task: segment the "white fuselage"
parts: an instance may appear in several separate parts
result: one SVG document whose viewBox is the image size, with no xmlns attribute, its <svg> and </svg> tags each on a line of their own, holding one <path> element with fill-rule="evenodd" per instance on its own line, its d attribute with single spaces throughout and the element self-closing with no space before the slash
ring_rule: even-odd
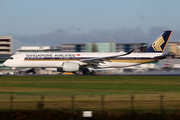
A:
<svg viewBox="0 0 180 120">
<path fill-rule="evenodd" d="M 87 65 L 87 63 L 79 61 L 81 60 L 94 58 L 103 57 L 109 56 L 118 55 L 124 54 L 124 52 L 114 53 L 77 53 L 73 52 L 75 53 L 32 53 L 16 54 L 11 56 L 11 59 L 6 60 L 3 64 L 6 66 L 17 68 L 18 67 L 30 68 L 28 67 L 35 68 L 54 68 L 61 67 L 63 62 L 72 62 L 77 63 L 80 65 Z M 154 57 L 162 55 L 162 53 L 132 53 L 130 54 L 125 56 L 117 57 L 110 59 L 110 61 L 104 61 L 104 63 L 99 63 L 98 67 L 101 68 L 114 68 L 131 66 L 141 64 L 155 61 L 160 59 L 155 59 Z"/>
</svg>

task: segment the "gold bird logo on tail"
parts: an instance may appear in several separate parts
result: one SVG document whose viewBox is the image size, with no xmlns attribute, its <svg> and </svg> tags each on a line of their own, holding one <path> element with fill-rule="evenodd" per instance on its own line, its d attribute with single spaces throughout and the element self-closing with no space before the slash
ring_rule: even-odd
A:
<svg viewBox="0 0 180 120">
<path fill-rule="evenodd" d="M 161 45 L 165 42 L 162 36 L 152 45 L 152 46 L 155 51 L 162 51 Z"/>
</svg>

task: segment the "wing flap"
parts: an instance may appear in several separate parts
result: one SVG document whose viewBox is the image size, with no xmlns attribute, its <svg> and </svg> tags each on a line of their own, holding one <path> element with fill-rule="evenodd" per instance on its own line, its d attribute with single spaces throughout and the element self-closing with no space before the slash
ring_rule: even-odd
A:
<svg viewBox="0 0 180 120">
<path fill-rule="evenodd" d="M 111 56 L 101 57 L 94 58 L 82 60 L 79 61 L 82 62 L 90 64 L 94 64 L 95 62 L 95 64 L 104 63 L 104 61 L 112 62 L 110 60 L 110 59 L 116 57 L 125 56 L 132 53 L 132 51 L 133 53 L 135 49 L 133 49 L 128 52 L 124 54 Z"/>
</svg>

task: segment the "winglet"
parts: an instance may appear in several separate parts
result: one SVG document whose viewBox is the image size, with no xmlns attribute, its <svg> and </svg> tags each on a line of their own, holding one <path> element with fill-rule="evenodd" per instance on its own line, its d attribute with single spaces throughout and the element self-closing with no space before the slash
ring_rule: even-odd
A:
<svg viewBox="0 0 180 120">
<path fill-rule="evenodd" d="M 122 55 L 118 55 L 120 56 L 124 56 L 130 54 L 136 50 L 136 48 L 133 49 Z"/>
<path fill-rule="evenodd" d="M 137 49 L 135 48 L 131 50 L 126 53 L 129 54 L 135 51 Z"/>
<path fill-rule="evenodd" d="M 173 31 L 171 30 L 169 31 L 165 31 L 155 40 L 157 41 L 154 41 L 151 45 L 145 52 L 158 53 L 163 53 L 169 40 L 169 38 L 170 38 Z"/>
</svg>

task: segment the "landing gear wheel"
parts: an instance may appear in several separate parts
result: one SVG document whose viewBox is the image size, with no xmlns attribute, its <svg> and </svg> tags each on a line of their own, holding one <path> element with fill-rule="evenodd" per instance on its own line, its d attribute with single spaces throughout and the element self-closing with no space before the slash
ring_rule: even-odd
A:
<svg viewBox="0 0 180 120">
<path fill-rule="evenodd" d="M 86 74 L 90 74 L 90 71 L 87 71 Z"/>
<path fill-rule="evenodd" d="M 92 71 L 91 74 L 95 75 L 95 71 Z"/>
<path fill-rule="evenodd" d="M 16 71 L 14 71 L 14 75 L 17 75 L 19 73 Z"/>
</svg>

